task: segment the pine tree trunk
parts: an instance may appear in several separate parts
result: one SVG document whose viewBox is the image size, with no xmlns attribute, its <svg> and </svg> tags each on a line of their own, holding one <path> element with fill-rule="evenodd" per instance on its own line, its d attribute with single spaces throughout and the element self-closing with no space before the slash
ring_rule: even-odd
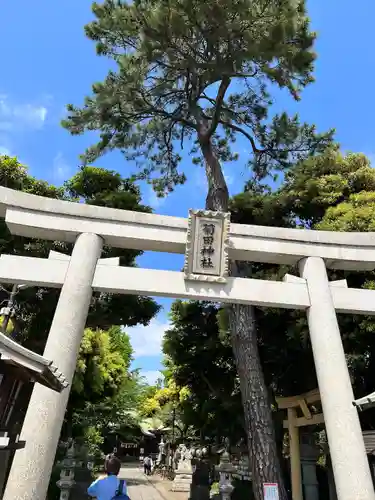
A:
<svg viewBox="0 0 375 500">
<path fill-rule="evenodd" d="M 257 327 L 253 307 L 237 304 L 230 307 L 229 314 L 229 321 L 234 355 L 239 376 L 251 465 L 254 497 L 258 500 L 263 500 L 263 484 L 269 482 L 278 483 L 281 500 L 287 499 L 279 459 L 274 430 L 274 426 L 267 386 L 264 379 L 257 342 Z M 256 457 L 255 461 L 252 457 Z"/>
<path fill-rule="evenodd" d="M 241 391 L 252 474 L 253 491 L 256 500 L 263 500 L 263 484 L 269 482 L 278 483 L 280 500 L 286 500 L 287 498 L 278 455 L 270 402 L 261 364 L 257 342 L 257 328 L 253 306 L 234 304 L 229 309 L 229 320 L 233 351 L 240 380 Z M 221 166 L 209 141 L 200 140 L 201 149 L 205 159 L 207 180 L 209 187 L 206 203 L 206 209 L 228 212 L 229 194 Z M 233 275 L 240 276 L 240 263 L 233 263 L 232 268 Z"/>
</svg>

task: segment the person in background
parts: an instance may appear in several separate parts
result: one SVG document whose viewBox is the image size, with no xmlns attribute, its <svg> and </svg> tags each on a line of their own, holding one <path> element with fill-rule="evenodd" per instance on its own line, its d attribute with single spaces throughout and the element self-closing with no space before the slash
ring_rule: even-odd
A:
<svg viewBox="0 0 375 500">
<path fill-rule="evenodd" d="M 105 466 L 105 470 L 106 476 L 95 480 L 89 487 L 87 491 L 88 495 L 94 497 L 98 500 L 111 500 L 116 497 L 120 499 L 127 497 L 126 489 L 126 482 L 123 480 L 119 480 L 117 476 L 120 472 L 121 464 L 120 460 L 116 457 L 112 455 L 106 457 Z"/>
<path fill-rule="evenodd" d="M 148 455 L 144 460 L 144 472 L 146 475 L 150 475 L 151 473 L 153 463 L 152 459 L 150 455 Z"/>
<path fill-rule="evenodd" d="M 107 454 L 105 458 L 104 469 L 106 472 L 107 468 L 107 464 L 110 459 L 116 456 L 114 454 L 113 452 L 108 454 Z"/>
</svg>

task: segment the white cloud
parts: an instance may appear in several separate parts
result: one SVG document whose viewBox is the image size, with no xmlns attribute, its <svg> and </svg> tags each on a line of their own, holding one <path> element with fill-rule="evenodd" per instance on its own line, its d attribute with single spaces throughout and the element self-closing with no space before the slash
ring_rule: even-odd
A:
<svg viewBox="0 0 375 500">
<path fill-rule="evenodd" d="M 206 193 L 208 189 L 208 184 L 205 171 L 203 168 L 198 167 L 196 171 L 195 182 L 195 183 L 199 189 L 205 193 Z M 231 187 L 234 183 L 234 177 L 226 172 L 224 168 L 223 171 L 224 177 L 228 187 Z"/>
<path fill-rule="evenodd" d="M 0 95 L 0 130 L 4 132 L 8 132 L 27 129 L 37 130 L 42 128 L 47 117 L 48 110 L 46 106 L 39 103 L 38 104 L 26 103 L 14 103 L 7 95 Z"/>
<path fill-rule="evenodd" d="M 157 356 L 161 354 L 161 346 L 164 333 L 170 326 L 167 321 L 163 322 L 157 319 L 153 319 L 148 326 L 139 325 L 125 329 L 126 333 L 130 336 L 131 344 L 134 351 L 134 358 L 145 356 Z"/>
<path fill-rule="evenodd" d="M 67 179 L 70 175 L 72 171 L 71 167 L 67 162 L 64 157 L 62 152 L 58 152 L 55 157 L 53 161 L 53 175 L 56 180 L 60 182 L 63 181 L 67 180 Z"/>
<path fill-rule="evenodd" d="M 165 203 L 166 199 L 165 197 L 163 198 L 158 197 L 152 187 L 152 186 L 149 185 L 145 196 L 145 203 L 155 209 L 157 209 L 160 207 Z"/>
<path fill-rule="evenodd" d="M 198 188 L 202 191 L 206 193 L 208 189 L 208 184 L 206 176 L 205 171 L 202 167 L 197 166 L 196 171 L 194 182 Z"/>
<path fill-rule="evenodd" d="M 13 113 L 14 117 L 18 120 L 24 121 L 25 125 L 28 125 L 32 127 L 38 128 L 42 127 L 46 119 L 47 115 L 47 108 L 43 106 L 34 106 L 30 104 L 24 104 L 26 105 L 15 106 L 13 109 Z"/>
<path fill-rule="evenodd" d="M 225 170 L 223 168 L 223 171 L 224 177 L 228 187 L 232 186 L 234 182 L 234 179 L 232 175 L 227 174 Z"/>
<path fill-rule="evenodd" d="M 154 385 L 160 377 L 161 379 L 162 377 L 162 375 L 160 371 L 156 370 L 150 370 L 142 371 L 141 369 L 140 375 L 144 377 L 149 385 Z"/>
</svg>

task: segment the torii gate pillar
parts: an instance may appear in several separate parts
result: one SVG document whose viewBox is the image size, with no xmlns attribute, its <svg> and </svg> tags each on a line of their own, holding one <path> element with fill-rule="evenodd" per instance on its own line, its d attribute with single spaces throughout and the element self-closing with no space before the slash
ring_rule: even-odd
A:
<svg viewBox="0 0 375 500">
<path fill-rule="evenodd" d="M 300 261 L 300 274 L 306 280 L 310 301 L 310 306 L 307 310 L 307 316 L 311 342 L 326 428 L 336 486 L 337 495 L 340 500 L 371 500 L 375 498 L 373 485 L 357 410 L 352 403 L 354 398 L 335 310 L 330 289 L 324 260 L 320 257 L 309 257 Z"/>
<path fill-rule="evenodd" d="M 47 490 L 70 391 L 70 386 L 60 394 L 55 393 L 40 385 L 35 384 L 24 422 L 20 439 L 26 441 L 25 448 L 15 455 L 4 495 L 2 500 L 41 500 L 45 498 Z M 51 327 L 44 353 L 46 359 L 55 359 L 60 370 L 65 374 L 66 380 L 70 385 L 73 379 L 79 349 L 85 325 L 92 294 L 92 283 L 98 260 L 102 251 L 103 240 L 100 236 L 90 233 L 78 235 L 72 254 Z"/>
</svg>

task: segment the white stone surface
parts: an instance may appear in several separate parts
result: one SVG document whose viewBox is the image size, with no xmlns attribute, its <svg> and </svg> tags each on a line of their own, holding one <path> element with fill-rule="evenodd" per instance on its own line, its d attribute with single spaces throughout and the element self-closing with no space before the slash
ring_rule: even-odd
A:
<svg viewBox="0 0 375 500">
<path fill-rule="evenodd" d="M 355 406 L 361 411 L 371 408 L 375 406 L 375 392 L 373 392 L 365 396 L 354 401 L 353 400 L 353 405 Z M 374 445 L 373 452 L 375 452 L 375 447 Z"/>
<path fill-rule="evenodd" d="M 95 272 L 93 283 L 93 289 L 99 291 L 126 294 L 131 294 L 229 302 L 237 301 L 239 303 L 273 307 L 305 309 L 310 305 L 306 281 L 295 276 L 287 275 L 282 282 L 237 278 L 227 278 L 226 283 L 185 282 L 184 273 L 157 270 L 121 267 L 104 266 L 104 260 L 100 259 Z M 68 265 L 66 259 L 44 259 L 16 256 L 0 255 L 0 282 L 9 284 L 20 283 L 37 286 L 46 286 L 54 288 L 60 288 L 64 281 Z M 330 283 L 331 292 L 336 312 L 371 315 L 375 313 L 374 290 L 352 289 L 344 287 L 343 281 Z"/>
<path fill-rule="evenodd" d="M 176 470 L 176 475 L 173 481 L 173 483 L 171 487 L 171 491 L 174 492 L 190 492 L 192 480 L 192 474 L 194 473 L 178 473 Z"/>
<path fill-rule="evenodd" d="M 69 255 L 58 252 L 51 250 L 49 253 L 48 259 L 55 260 L 61 260 L 66 262 L 70 261 L 71 256 Z M 115 267 L 120 265 L 120 258 L 118 257 L 110 257 L 112 258 L 108 258 L 100 259 L 98 261 L 98 265 L 110 266 L 114 266 Z"/>
<path fill-rule="evenodd" d="M 338 499 L 343 500 L 374 500 L 375 496 L 359 420 L 356 409 L 352 403 L 354 398 L 331 292 L 335 290 L 345 291 L 344 288 L 330 288 L 323 258 L 311 257 L 301 261 L 300 268 L 301 276 L 306 280 L 311 304 L 307 312 L 310 335 L 325 422 L 329 445 Z"/>
<path fill-rule="evenodd" d="M 2 500 L 41 500 L 46 498 L 47 489 L 68 399 L 70 387 L 64 390 L 61 394 L 55 393 L 40 385 L 35 385 L 24 422 L 20 439 L 27 441 L 24 449 L 17 451 L 12 466 L 4 495 Z M 102 250 L 102 239 L 95 234 L 82 234 L 77 240 L 69 263 L 61 261 L 61 265 L 68 266 L 64 285 L 62 289 L 51 327 L 44 354 L 47 359 L 54 359 L 58 365 L 59 369 L 65 374 L 67 382 L 71 384 L 75 369 L 78 352 L 85 324 L 92 293 L 91 285 L 94 275 L 95 269 Z"/>
<path fill-rule="evenodd" d="M 9 442 L 10 438 L 5 436 L 0 436 L 0 449 L 5 448 L 9 445 Z"/>
<path fill-rule="evenodd" d="M 230 278 L 224 283 L 186 282 L 184 273 L 180 272 L 133 268 L 104 266 L 98 264 L 96 270 L 93 282 L 93 289 L 99 291 L 126 294 L 135 294 L 153 296 L 165 296 L 169 297 L 230 302 L 236 301 L 240 303 L 276 307 L 307 309 L 309 302 L 306 283 L 287 283 L 252 279 Z M 41 285 L 59 288 L 63 284 L 68 265 L 66 261 L 2 255 L 0 259 L 0 282 L 16 283 L 20 282 L 30 285 Z"/>
<path fill-rule="evenodd" d="M 300 284 L 302 283 L 306 285 L 306 280 L 300 277 L 288 274 L 285 274 L 283 278 L 283 282 L 288 283 L 295 283 Z"/>
<path fill-rule="evenodd" d="M 180 444 L 178 449 L 180 456 L 177 469 L 175 472 L 175 476 L 172 484 L 171 491 L 176 492 L 189 492 L 191 487 L 193 473 L 193 469 L 191 461 L 191 453 L 184 444 Z"/>
<path fill-rule="evenodd" d="M 330 287 L 341 288 L 348 288 L 348 284 L 346 279 L 341 279 L 343 280 L 338 280 L 332 281 L 329 283 Z"/>
<path fill-rule="evenodd" d="M 91 232 L 101 235 L 107 244 L 119 248 L 127 248 L 159 251 L 184 254 L 187 231 L 187 219 L 182 218 L 127 211 L 44 198 L 0 187 L 0 215 L 6 215 L 6 221 L 12 233 L 33 238 L 73 242 L 80 233 Z M 323 257 L 330 268 L 354 270 L 371 270 L 375 268 L 375 233 L 349 233 L 231 224 L 229 256 L 232 259 L 285 264 L 295 264 L 302 258 L 309 256 Z"/>
</svg>

